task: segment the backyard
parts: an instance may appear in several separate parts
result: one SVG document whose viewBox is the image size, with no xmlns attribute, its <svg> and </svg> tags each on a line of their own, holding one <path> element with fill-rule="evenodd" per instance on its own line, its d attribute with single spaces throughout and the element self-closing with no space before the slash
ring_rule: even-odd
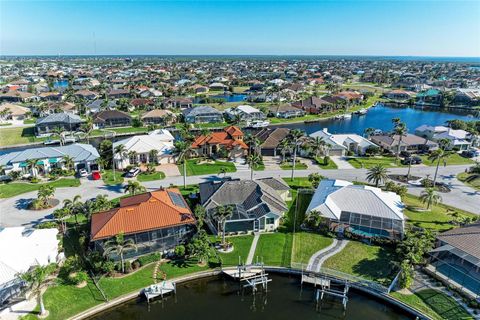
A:
<svg viewBox="0 0 480 320">
<path fill-rule="evenodd" d="M 316 252 L 331 245 L 334 239 L 323 236 L 319 234 L 313 233 L 303 232 L 299 232 L 294 234 L 293 240 L 292 265 L 297 264 L 301 264 L 305 265 L 308 264 L 310 257 Z"/>
<path fill-rule="evenodd" d="M 266 263 L 264 265 L 290 267 L 292 248 L 292 234 L 288 233 L 278 232 L 269 234 L 266 233 L 261 235 L 257 244 L 253 262 L 256 262 L 256 258 L 260 262 Z"/>
<path fill-rule="evenodd" d="M 253 235 L 247 235 L 243 236 L 237 236 L 229 237 L 225 240 L 232 243 L 234 247 L 234 251 L 229 253 L 218 253 L 221 259 L 224 266 L 237 266 L 239 263 L 239 258 L 243 263 L 246 261 L 253 239 Z M 212 240 L 214 239 L 221 240 L 221 237 L 216 237 L 212 236 Z"/>
<path fill-rule="evenodd" d="M 34 127 L 31 127 L 23 127 L 1 128 L 0 131 L 0 146 L 9 146 L 22 144 L 26 144 L 44 141 L 48 139 L 46 137 L 42 138 L 35 138 Z"/>
</svg>

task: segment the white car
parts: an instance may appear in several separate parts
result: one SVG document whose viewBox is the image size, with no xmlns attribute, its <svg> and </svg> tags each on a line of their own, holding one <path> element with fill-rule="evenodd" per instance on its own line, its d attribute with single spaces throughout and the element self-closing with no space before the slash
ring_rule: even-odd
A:
<svg viewBox="0 0 480 320">
<path fill-rule="evenodd" d="M 79 176 L 82 177 L 87 177 L 88 175 L 88 173 L 86 169 L 80 169 L 78 172 Z"/>
</svg>

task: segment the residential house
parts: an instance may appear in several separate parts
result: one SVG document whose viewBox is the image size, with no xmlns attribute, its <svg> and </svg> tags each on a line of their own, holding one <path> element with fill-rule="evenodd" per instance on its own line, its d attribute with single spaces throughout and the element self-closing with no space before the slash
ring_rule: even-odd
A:
<svg viewBox="0 0 480 320">
<path fill-rule="evenodd" d="M 188 109 L 192 108 L 193 104 L 192 100 L 188 98 L 171 98 L 164 100 L 162 104 L 166 108 L 171 108 Z"/>
<path fill-rule="evenodd" d="M 39 98 L 35 95 L 29 92 L 17 91 L 13 90 L 15 91 L 9 91 L 5 93 L 0 93 L 0 102 L 28 102 L 38 100 Z"/>
<path fill-rule="evenodd" d="M 66 169 L 64 158 L 67 156 L 72 158 L 73 162 L 73 169 L 77 171 L 81 169 L 86 169 L 89 173 L 93 170 L 98 170 L 97 160 L 100 158 L 98 151 L 92 145 L 76 143 L 76 144 L 52 147 L 33 148 L 20 151 L 9 152 L 0 156 L 0 165 L 2 165 L 6 174 L 12 171 L 19 171 L 28 174 L 31 169 L 27 167 L 27 160 L 37 159 L 37 167 L 35 171 L 40 174 L 45 174 L 56 168 Z"/>
<path fill-rule="evenodd" d="M 220 83 L 216 82 L 218 83 L 213 83 L 209 85 L 209 89 L 212 90 L 216 91 L 220 90 L 225 91 L 228 89 L 228 86 L 227 86 L 222 83 Z"/>
<path fill-rule="evenodd" d="M 325 151 L 326 151 L 326 155 L 333 156 L 345 156 L 348 151 L 352 152 L 357 155 L 365 155 L 368 148 L 374 147 L 378 147 L 376 144 L 361 136 L 356 134 L 331 134 L 326 127 L 321 130 L 310 134 L 310 137 L 314 138 L 318 137 L 323 139 L 328 146 Z"/>
<path fill-rule="evenodd" d="M 204 86 L 200 85 L 195 85 L 194 84 L 193 89 L 196 94 L 207 93 L 209 91 L 209 87 Z"/>
<path fill-rule="evenodd" d="M 168 130 L 162 129 L 150 133 L 147 135 L 137 135 L 118 141 L 113 144 L 114 148 L 122 144 L 125 148 L 125 154 L 115 154 L 114 159 L 116 168 L 123 169 L 131 165 L 137 165 L 141 163 L 145 164 L 151 162 L 162 164 L 174 162 L 173 152 L 174 146 L 174 138 Z M 151 152 L 154 149 L 157 153 L 153 159 Z"/>
<path fill-rule="evenodd" d="M 207 156 L 209 157 L 214 156 L 222 149 L 227 151 L 229 158 L 235 159 L 239 157 L 243 157 L 247 153 L 248 147 L 243 140 L 244 136 L 243 132 L 237 126 L 229 126 L 218 132 L 213 132 L 206 136 L 202 135 L 198 136 L 192 144 L 192 148 L 197 156 Z"/>
<path fill-rule="evenodd" d="M 388 92 L 383 95 L 384 97 L 385 98 L 394 102 L 408 102 L 413 96 L 414 95 L 410 92 L 403 90 L 393 90 Z"/>
<path fill-rule="evenodd" d="M 199 106 L 194 108 L 186 109 L 182 112 L 186 123 L 209 123 L 224 122 L 223 113 L 218 110 L 210 106 Z"/>
<path fill-rule="evenodd" d="M 239 106 L 226 109 L 225 112 L 226 117 L 230 120 L 234 120 L 238 117 L 243 121 L 262 120 L 266 119 L 266 117 L 264 113 L 257 109 L 251 106 L 247 105 L 239 105 Z"/>
<path fill-rule="evenodd" d="M 97 128 L 105 128 L 120 127 L 124 127 L 131 126 L 132 122 L 131 116 L 127 113 L 121 111 L 115 110 L 104 110 L 106 111 L 101 111 L 94 115 L 93 119 L 94 127 Z"/>
<path fill-rule="evenodd" d="M 135 98 L 130 101 L 130 105 L 135 108 L 149 108 L 154 106 L 155 104 L 153 100 L 144 98 Z"/>
<path fill-rule="evenodd" d="M 438 142 L 444 139 L 448 140 L 449 144 L 445 146 L 447 150 L 455 149 L 456 150 L 467 150 L 471 147 L 472 143 L 470 140 L 471 138 L 471 134 L 465 130 L 457 129 L 453 129 L 448 127 L 442 126 L 435 126 L 423 125 L 415 129 L 415 134 L 421 137 L 432 140 Z"/>
<path fill-rule="evenodd" d="M 287 119 L 304 116 L 307 113 L 302 109 L 300 109 L 288 104 L 282 104 L 284 105 L 272 106 L 269 109 L 269 114 L 274 116 L 275 117 L 280 118 Z"/>
<path fill-rule="evenodd" d="M 97 99 L 87 104 L 87 108 L 90 114 L 91 113 L 97 113 L 101 111 L 102 109 L 106 110 L 111 109 L 109 110 L 114 110 L 117 106 L 115 101 L 113 100 Z"/>
<path fill-rule="evenodd" d="M 417 94 L 415 103 L 416 105 L 425 106 L 439 107 L 443 106 L 443 96 L 442 92 L 436 89 L 428 89 Z"/>
<path fill-rule="evenodd" d="M 125 259 L 130 259 L 153 252 L 169 252 L 179 245 L 187 242 L 195 232 L 195 219 L 180 191 L 176 188 L 161 189 L 120 199 L 120 206 L 110 210 L 93 214 L 91 218 L 91 234 L 90 239 L 93 249 L 104 253 L 106 242 L 123 233 L 126 241 L 131 240 L 136 244 L 136 249 L 131 249 L 124 253 Z M 120 259 L 113 252 L 109 257 L 113 259 Z"/>
<path fill-rule="evenodd" d="M 97 98 L 98 94 L 89 90 L 78 90 L 80 91 L 76 91 L 75 94 L 77 97 L 82 98 L 88 100 L 93 100 Z"/>
<path fill-rule="evenodd" d="M 41 118 L 37 119 L 35 126 L 35 132 L 37 136 L 46 136 L 51 135 L 53 131 L 59 128 L 64 131 L 72 132 L 77 131 L 84 122 L 79 116 L 71 113 L 55 113 Z"/>
<path fill-rule="evenodd" d="M 385 150 L 394 153 L 398 151 L 405 151 L 413 153 L 420 152 L 426 152 L 438 149 L 438 145 L 436 142 L 411 134 L 407 134 L 402 137 L 400 144 L 400 135 L 374 135 L 370 137 L 371 141 Z"/>
<path fill-rule="evenodd" d="M 155 124 L 164 125 L 169 125 L 175 122 L 176 118 L 176 115 L 172 112 L 168 110 L 160 109 L 155 109 L 147 112 L 143 115 L 141 117 L 142 122 L 146 125 L 157 125 Z"/>
<path fill-rule="evenodd" d="M 128 90 L 122 89 L 113 89 L 108 92 L 108 97 L 111 99 L 128 98 L 130 97 L 130 93 Z"/>
<path fill-rule="evenodd" d="M 377 238 L 402 239 L 404 234 L 405 217 L 403 213 L 404 207 L 400 196 L 393 192 L 388 192 L 384 191 L 379 188 L 363 185 L 354 185 L 348 181 L 338 180 L 322 180 L 317 188 L 307 209 L 306 215 L 320 215 L 325 221 L 331 230 L 341 234 L 349 233 L 366 238 Z"/>
<path fill-rule="evenodd" d="M 269 178 L 266 180 L 232 180 L 210 181 L 199 184 L 201 205 L 207 210 L 206 222 L 210 230 L 215 234 L 219 234 L 219 220 L 217 214 L 219 206 L 227 206 L 232 208 L 232 214 L 226 218 L 225 233 L 240 233 L 264 231 L 274 231 L 279 227 L 280 220 L 288 209 L 285 199 L 289 199 L 289 188 L 281 179 Z"/>
<path fill-rule="evenodd" d="M 264 128 L 255 134 L 255 136 L 261 143 L 259 147 L 259 150 L 262 156 L 276 156 L 281 153 L 280 147 L 280 143 L 287 138 L 291 130 L 287 128 L 274 128 L 276 129 L 268 128 Z"/>
<path fill-rule="evenodd" d="M 41 100 L 46 101 L 61 101 L 63 96 L 61 93 L 57 92 L 41 92 L 38 96 Z"/>
<path fill-rule="evenodd" d="M 332 110 L 334 105 L 330 102 L 327 101 L 322 98 L 321 98 L 313 96 L 303 100 L 297 101 L 292 103 L 292 106 L 300 109 L 305 111 L 306 113 L 313 114 L 317 114 L 330 111 Z"/>
<path fill-rule="evenodd" d="M 478 88 L 467 88 L 469 89 L 462 88 L 458 88 L 457 90 L 456 88 L 456 93 L 451 103 L 452 106 L 473 107 L 478 106 L 480 105 L 480 89 Z"/>
<path fill-rule="evenodd" d="M 9 103 L 5 103 L 0 105 L 0 112 L 4 112 L 8 113 L 3 117 L 0 116 L 0 120 L 7 120 L 20 121 L 25 119 L 30 112 L 30 109 L 22 106 L 20 105 Z"/>
</svg>

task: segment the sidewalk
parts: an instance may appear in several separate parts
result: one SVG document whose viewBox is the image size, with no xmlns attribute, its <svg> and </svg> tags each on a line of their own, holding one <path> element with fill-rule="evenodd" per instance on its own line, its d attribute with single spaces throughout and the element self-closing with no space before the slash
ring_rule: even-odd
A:
<svg viewBox="0 0 480 320">
<path fill-rule="evenodd" d="M 334 239 L 331 245 L 313 254 L 308 263 L 307 270 L 312 271 L 319 272 L 321 267 L 326 260 L 339 252 L 343 250 L 349 241 L 347 240 L 340 240 Z"/>
<path fill-rule="evenodd" d="M 254 234 L 254 238 L 252 242 L 250 250 L 245 263 L 247 265 L 252 264 L 256 248 L 260 235 L 259 231 Z"/>
</svg>

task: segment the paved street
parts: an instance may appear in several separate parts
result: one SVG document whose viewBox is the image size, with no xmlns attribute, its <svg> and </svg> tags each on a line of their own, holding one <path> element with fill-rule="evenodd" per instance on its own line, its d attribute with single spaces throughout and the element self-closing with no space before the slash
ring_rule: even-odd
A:
<svg viewBox="0 0 480 320">
<path fill-rule="evenodd" d="M 478 214 L 480 214 L 480 192 L 466 186 L 455 178 L 458 173 L 465 171 L 469 166 L 444 166 L 439 169 L 439 180 L 448 184 L 453 190 L 449 193 L 441 193 L 443 203 Z M 55 208 L 41 211 L 24 210 L 26 205 L 30 199 L 36 198 L 37 192 L 29 192 L 16 197 L 0 200 L 0 226 L 9 226 L 32 225 L 44 219 L 48 219 Z M 100 194 L 106 194 L 110 199 L 124 195 L 122 186 L 105 186 L 102 181 L 93 181 L 82 179 L 82 185 L 76 188 L 60 188 L 56 190 L 55 197 L 61 201 L 76 195 L 81 195 L 83 200 L 95 197 Z M 304 177 L 315 171 L 328 178 L 342 179 L 350 181 L 365 181 L 367 169 L 318 170 L 296 170 L 295 177 Z M 172 176 L 163 180 L 143 183 L 147 190 L 154 190 L 161 186 L 183 185 L 183 176 Z M 271 170 L 267 171 L 259 171 L 254 173 L 254 178 L 271 177 L 290 177 L 292 171 L 284 170 Z M 428 174 L 433 178 L 435 167 L 418 166 L 412 167 L 411 175 L 424 177 Z M 204 176 L 195 176 L 187 177 L 187 184 L 195 184 L 214 179 L 218 179 L 218 175 L 208 175 Z M 235 178 L 250 179 L 250 170 L 242 170 L 228 175 Z M 397 174 L 406 174 L 406 168 L 391 168 L 388 173 Z M 409 186 L 409 193 L 419 195 L 424 188 Z"/>
</svg>

